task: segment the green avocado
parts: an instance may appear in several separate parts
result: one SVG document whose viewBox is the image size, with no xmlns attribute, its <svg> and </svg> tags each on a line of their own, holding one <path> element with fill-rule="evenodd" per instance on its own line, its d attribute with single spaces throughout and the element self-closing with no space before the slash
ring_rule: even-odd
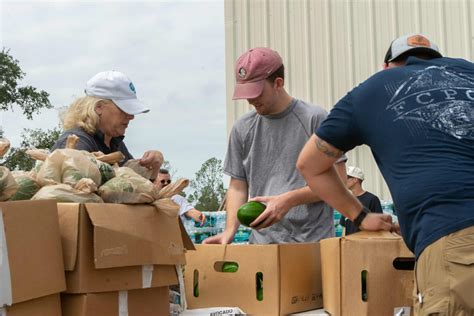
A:
<svg viewBox="0 0 474 316">
<path fill-rule="evenodd" d="M 237 215 L 238 219 L 242 225 L 248 226 L 265 210 L 266 206 L 263 204 L 259 202 L 253 201 L 243 204 L 238 210 Z"/>
<path fill-rule="evenodd" d="M 237 272 L 238 270 L 238 264 L 235 262 L 225 262 L 222 267 L 222 272 Z"/>
</svg>

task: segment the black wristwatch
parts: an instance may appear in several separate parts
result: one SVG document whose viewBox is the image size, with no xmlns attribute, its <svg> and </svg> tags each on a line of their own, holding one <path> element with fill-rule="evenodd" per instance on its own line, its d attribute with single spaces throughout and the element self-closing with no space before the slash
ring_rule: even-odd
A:
<svg viewBox="0 0 474 316">
<path fill-rule="evenodd" d="M 357 217 L 352 221 L 354 225 L 359 229 L 362 222 L 370 211 L 365 205 Z"/>
</svg>

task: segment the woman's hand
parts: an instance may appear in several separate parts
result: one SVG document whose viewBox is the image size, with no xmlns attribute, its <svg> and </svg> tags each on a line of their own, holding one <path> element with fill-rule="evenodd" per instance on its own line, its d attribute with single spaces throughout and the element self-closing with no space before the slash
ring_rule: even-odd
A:
<svg viewBox="0 0 474 316">
<path fill-rule="evenodd" d="M 162 165 L 164 160 L 163 155 L 160 151 L 156 150 L 149 150 L 151 151 L 146 151 L 143 156 L 139 161 L 139 164 L 144 167 L 145 167 L 154 171 L 152 174 L 151 179 L 155 179 L 161 166 Z"/>
</svg>

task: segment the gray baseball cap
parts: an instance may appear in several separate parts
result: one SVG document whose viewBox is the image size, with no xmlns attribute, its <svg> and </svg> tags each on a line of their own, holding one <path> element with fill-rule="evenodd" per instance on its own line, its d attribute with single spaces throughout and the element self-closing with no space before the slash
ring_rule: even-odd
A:
<svg viewBox="0 0 474 316">
<path fill-rule="evenodd" d="M 419 34 L 409 34 L 400 37 L 394 40 L 391 44 L 388 50 L 384 59 L 384 62 L 387 63 L 391 62 L 403 55 L 410 55 L 411 53 L 415 53 L 422 52 L 431 56 L 436 57 L 443 57 L 439 51 L 438 46 L 423 35 Z"/>
</svg>

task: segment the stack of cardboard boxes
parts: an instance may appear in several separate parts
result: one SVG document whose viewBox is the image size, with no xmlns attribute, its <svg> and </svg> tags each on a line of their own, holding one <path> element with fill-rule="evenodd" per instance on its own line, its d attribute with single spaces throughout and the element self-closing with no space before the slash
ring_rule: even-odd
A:
<svg viewBox="0 0 474 316">
<path fill-rule="evenodd" d="M 58 203 L 48 201 L 21 201 L 0 203 L 0 315 L 13 316 L 42 315 L 62 315 L 68 316 L 117 315 L 140 316 L 169 314 L 169 285 L 178 284 L 176 266 L 186 263 L 185 278 L 188 307 L 192 309 L 219 306 L 238 307 L 248 313 L 262 315 L 280 315 L 322 308 L 334 315 L 391 315 L 402 310 L 408 315 L 412 300 L 414 258 L 400 237 L 389 233 L 359 233 L 345 237 L 327 239 L 319 243 L 267 245 L 198 245 L 196 251 L 184 252 L 194 248 L 177 216 L 147 205 L 93 204 Z"/>
<path fill-rule="evenodd" d="M 267 245 L 198 245 L 196 251 L 189 251 L 186 256 L 185 280 L 188 308 L 193 309 L 211 307 L 238 307 L 246 313 L 258 315 L 281 315 L 323 308 L 332 315 L 391 315 L 403 311 L 408 316 L 412 302 L 414 257 L 412 253 L 407 249 L 401 237 L 387 232 L 369 233 L 362 232 L 345 237 L 325 239 L 319 243 Z M 226 261 L 238 266 L 235 272 L 223 272 L 222 266 Z M 262 273 L 263 279 L 259 287 L 257 273 Z"/>
<path fill-rule="evenodd" d="M 185 246 L 177 214 L 168 214 L 148 205 L 89 204 L 59 203 L 58 208 L 66 272 L 67 290 L 62 297 L 63 316 L 124 315 L 132 316 L 169 315 L 169 295 L 168 286 L 178 283 L 175 265 L 185 264 Z"/>
<path fill-rule="evenodd" d="M 18 202 L 0 202 L 0 316 L 27 316 L 36 315 L 61 316 L 60 292 L 66 289 L 60 237 L 58 222 L 58 215 L 55 201 L 16 201 Z"/>
<path fill-rule="evenodd" d="M 52 200 L 37 201 L 0 202 L 0 316 L 17 316 L 45 315 L 52 316 L 92 316 L 125 315 L 129 316 L 168 315 L 170 310 L 168 285 L 178 284 L 176 267 L 185 263 L 185 246 L 194 249 L 179 220 L 177 212 L 172 214 L 149 205 L 93 204 L 57 203 Z"/>
</svg>

